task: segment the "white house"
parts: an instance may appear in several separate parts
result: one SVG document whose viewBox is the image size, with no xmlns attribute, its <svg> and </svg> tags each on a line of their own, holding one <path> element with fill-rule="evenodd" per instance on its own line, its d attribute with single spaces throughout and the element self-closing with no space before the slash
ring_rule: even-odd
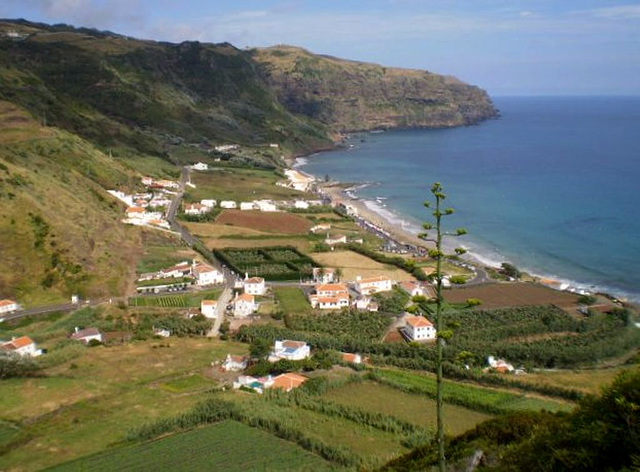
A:
<svg viewBox="0 0 640 472">
<path fill-rule="evenodd" d="M 216 316 L 217 301 L 213 300 L 202 300 L 201 303 L 201 314 L 206 317 L 209 318 L 215 318 Z"/>
<path fill-rule="evenodd" d="M 308 209 L 309 207 L 309 203 L 305 201 L 301 200 L 296 200 L 294 203 L 294 208 L 299 209 Z"/>
<path fill-rule="evenodd" d="M 184 213 L 188 215 L 202 215 L 210 211 L 211 211 L 211 207 L 205 205 L 200 203 L 194 203 L 192 204 L 185 204 L 184 209 Z"/>
<path fill-rule="evenodd" d="M 222 365 L 222 368 L 226 371 L 241 371 L 247 368 L 248 364 L 248 358 L 245 356 L 239 356 L 228 354 L 225 360 Z"/>
<path fill-rule="evenodd" d="M 310 348 L 305 342 L 288 340 L 280 341 L 276 340 L 275 343 L 274 348 L 269 357 L 269 361 L 275 362 L 281 359 L 296 360 L 301 360 L 310 357 Z"/>
<path fill-rule="evenodd" d="M 318 296 L 325 297 L 330 297 L 339 295 L 344 294 L 348 295 L 349 291 L 347 285 L 340 283 L 335 284 L 321 284 L 316 286 L 316 292 Z"/>
<path fill-rule="evenodd" d="M 24 336 L 17 338 L 12 338 L 12 340 L 4 343 L 0 346 L 0 350 L 11 353 L 14 353 L 23 357 L 36 357 L 42 355 L 42 350 L 38 349 L 34 341 L 30 338 L 26 336 Z"/>
<path fill-rule="evenodd" d="M 406 324 L 404 328 L 404 331 L 408 338 L 413 341 L 423 341 L 436 339 L 436 331 L 432 323 L 424 317 L 420 316 L 409 316 L 405 318 Z"/>
<path fill-rule="evenodd" d="M 329 245 L 332 246 L 338 244 L 345 243 L 346 245 L 347 241 L 347 237 L 344 235 L 327 235 L 324 242 Z"/>
<path fill-rule="evenodd" d="M 214 284 L 220 284 L 224 282 L 224 278 L 223 273 L 219 271 L 211 266 L 207 264 L 201 263 L 194 264 L 192 269 L 193 273 L 196 278 L 197 285 L 202 286 Z"/>
<path fill-rule="evenodd" d="M 77 326 L 74 331 L 70 336 L 71 339 L 77 340 L 82 342 L 86 344 L 92 340 L 96 340 L 102 343 L 103 339 L 101 332 L 96 328 L 87 328 L 80 330 Z"/>
<path fill-rule="evenodd" d="M 400 288 L 412 297 L 417 296 L 424 296 L 429 299 L 435 297 L 435 291 L 432 286 L 428 284 L 415 281 L 403 281 L 398 284 Z"/>
<path fill-rule="evenodd" d="M 314 308 L 329 310 L 341 309 L 349 306 L 349 298 L 348 294 L 343 293 L 332 296 L 319 296 L 315 294 L 309 296 L 309 300 L 313 309 Z"/>
<path fill-rule="evenodd" d="M 233 302 L 234 316 L 241 317 L 245 317 L 250 315 L 254 313 L 258 309 L 258 305 L 255 301 L 255 296 L 245 293 L 236 297 Z"/>
<path fill-rule="evenodd" d="M 192 267 L 190 263 L 186 261 L 184 261 L 166 269 L 162 269 L 158 274 L 160 278 L 167 278 L 172 277 L 176 278 L 187 277 L 191 275 L 192 271 Z"/>
<path fill-rule="evenodd" d="M 356 309 L 360 310 L 364 310 L 374 312 L 378 311 L 379 307 L 377 303 L 370 298 L 372 297 L 366 296 L 361 296 L 354 301 L 353 305 Z"/>
<path fill-rule="evenodd" d="M 300 387 L 308 378 L 296 373 L 290 372 L 281 374 L 273 378 L 273 383 L 269 388 L 275 389 L 279 388 L 287 392 L 291 391 L 292 389 Z"/>
<path fill-rule="evenodd" d="M 130 207 L 126 210 L 126 214 L 127 218 L 139 218 L 141 219 L 146 217 L 146 211 L 144 208 L 132 206 L 133 207 Z"/>
<path fill-rule="evenodd" d="M 233 388 L 238 389 L 242 387 L 249 388 L 261 394 L 267 389 L 273 385 L 273 379 L 270 375 L 266 377 L 258 377 L 246 376 L 242 375 L 237 378 L 233 383 Z"/>
<path fill-rule="evenodd" d="M 237 205 L 235 201 L 221 201 L 220 203 L 220 207 L 224 209 L 236 209 L 237 207 Z"/>
<path fill-rule="evenodd" d="M 329 223 L 321 223 L 310 228 L 310 232 L 315 233 L 317 233 L 326 232 L 330 230 L 331 226 Z"/>
<path fill-rule="evenodd" d="M 252 295 L 263 296 L 266 292 L 265 278 L 260 277 L 253 277 L 249 278 L 245 274 L 245 279 L 243 283 L 245 293 Z"/>
<path fill-rule="evenodd" d="M 256 208 L 256 204 L 255 206 L 254 202 L 241 202 L 240 205 L 240 210 L 245 211 L 255 210 Z"/>
<path fill-rule="evenodd" d="M 227 144 L 225 145 L 219 145 L 214 147 L 215 150 L 219 152 L 225 152 L 239 149 L 240 146 L 237 144 Z"/>
<path fill-rule="evenodd" d="M 217 203 L 216 200 L 212 199 L 205 199 L 201 200 L 200 204 L 205 206 L 209 208 L 211 208 L 215 207 Z"/>
<path fill-rule="evenodd" d="M 490 368 L 494 369 L 499 372 L 504 373 L 508 372 L 512 372 L 515 370 L 512 364 L 509 363 L 503 359 L 497 359 L 493 356 L 489 356 L 487 359 L 488 365 L 489 363 Z"/>
<path fill-rule="evenodd" d="M 392 290 L 393 283 L 391 279 L 383 276 L 380 276 L 362 279 L 359 275 L 356 279 L 355 288 L 360 294 L 365 295 Z"/>
<path fill-rule="evenodd" d="M 155 336 L 157 336 L 166 338 L 171 336 L 171 331 L 161 328 L 153 328 L 154 337 Z"/>
<path fill-rule="evenodd" d="M 257 200 L 253 202 L 254 206 L 257 206 L 258 209 L 263 212 L 274 212 L 278 211 L 276 205 L 273 201 L 269 200 Z"/>
<path fill-rule="evenodd" d="M 330 284 L 334 282 L 336 278 L 335 273 L 335 269 L 331 268 L 313 268 L 313 278 L 314 282 L 321 284 Z"/>
<path fill-rule="evenodd" d="M 19 309 L 17 302 L 10 300 L 6 299 L 4 300 L 0 300 L 0 314 L 5 313 L 10 313 Z"/>
<path fill-rule="evenodd" d="M 154 183 L 154 179 L 153 178 L 148 176 L 145 176 L 141 178 L 141 180 L 143 185 L 148 186 L 152 185 Z"/>
<path fill-rule="evenodd" d="M 205 163 L 199 162 L 190 166 L 192 170 L 204 171 L 208 170 L 208 165 Z"/>
</svg>

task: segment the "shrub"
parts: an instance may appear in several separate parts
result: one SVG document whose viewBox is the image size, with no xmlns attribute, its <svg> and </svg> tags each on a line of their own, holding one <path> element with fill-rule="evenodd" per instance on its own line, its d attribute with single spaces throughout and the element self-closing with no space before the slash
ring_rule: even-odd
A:
<svg viewBox="0 0 640 472">
<path fill-rule="evenodd" d="M 482 300 L 475 298 L 470 298 L 466 300 L 466 303 L 469 307 L 478 306 L 482 304 Z"/>
</svg>

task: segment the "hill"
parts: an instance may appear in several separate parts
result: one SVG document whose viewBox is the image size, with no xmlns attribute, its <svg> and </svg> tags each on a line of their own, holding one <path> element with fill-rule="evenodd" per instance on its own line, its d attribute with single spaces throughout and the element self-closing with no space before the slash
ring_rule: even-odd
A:
<svg viewBox="0 0 640 472">
<path fill-rule="evenodd" d="M 497 116 L 497 112 L 486 92 L 477 87 L 468 85 L 453 77 L 440 75 L 426 71 L 384 67 L 380 65 L 346 60 L 314 54 L 300 48 L 288 46 L 252 50 L 253 58 L 260 64 L 266 81 L 275 91 L 280 101 L 293 113 L 302 114 L 319 121 L 338 131 L 348 131 L 403 127 L 448 127 L 473 124 Z"/>
</svg>

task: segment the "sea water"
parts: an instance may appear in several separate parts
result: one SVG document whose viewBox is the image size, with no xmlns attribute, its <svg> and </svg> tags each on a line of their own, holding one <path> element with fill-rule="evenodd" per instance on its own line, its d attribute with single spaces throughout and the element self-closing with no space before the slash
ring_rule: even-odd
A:
<svg viewBox="0 0 640 472">
<path fill-rule="evenodd" d="M 432 182 L 441 182 L 448 197 L 445 203 L 457 212 L 445 221 L 450 228 L 464 226 L 470 233 L 459 241 L 485 262 L 495 264 L 508 261 L 536 275 L 566 281 L 576 287 L 604 291 L 640 302 L 640 97 L 566 97 L 502 97 L 494 100 L 502 116 L 476 126 L 447 129 L 390 131 L 378 134 L 362 133 L 351 136 L 344 149 L 318 154 L 305 160 L 303 169 L 321 178 L 371 184 L 355 190 L 355 194 L 395 223 L 417 232 L 421 223 L 431 216 L 421 203 L 428 197 Z"/>
</svg>

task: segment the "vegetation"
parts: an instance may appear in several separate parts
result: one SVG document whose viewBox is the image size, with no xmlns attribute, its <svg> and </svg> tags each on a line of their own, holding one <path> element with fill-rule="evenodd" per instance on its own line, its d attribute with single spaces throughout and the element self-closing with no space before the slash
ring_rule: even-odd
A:
<svg viewBox="0 0 640 472">
<path fill-rule="evenodd" d="M 310 311 L 311 307 L 305 294 L 299 287 L 282 287 L 275 286 L 272 289 L 279 306 L 277 307 L 285 314 L 301 314 Z"/>
<path fill-rule="evenodd" d="M 172 308 L 177 308 L 200 307 L 201 300 L 208 299 L 217 299 L 222 292 L 222 288 L 210 290 L 190 293 L 186 293 L 178 295 L 151 295 L 134 297 L 130 298 L 128 302 L 131 307 L 149 307 Z"/>
<path fill-rule="evenodd" d="M 388 256 L 363 245 L 357 244 L 346 244 L 345 248 L 368 257 L 380 263 L 393 265 L 409 273 L 418 280 L 423 281 L 430 280 L 424 272 L 424 271 L 409 259 L 404 258 L 397 256 Z"/>
<path fill-rule="evenodd" d="M 385 314 L 380 312 L 366 312 L 345 310 L 345 311 L 327 313 L 321 316 L 313 315 L 289 315 L 285 317 L 285 323 L 287 327 L 293 330 L 314 333 L 324 334 L 337 337 L 344 336 L 376 342 L 380 340 L 386 331 L 392 320 L 392 318 Z"/>
<path fill-rule="evenodd" d="M 164 470 L 199 471 L 205 469 L 210 470 L 243 471 L 255 469 L 270 469 L 297 471 L 302 470 L 329 470 L 333 469 L 325 461 L 269 434 L 234 421 L 225 421 L 218 424 L 197 429 L 153 442 L 122 448 L 113 449 L 107 452 L 74 461 L 51 469 L 59 472 L 82 470 L 108 471 L 126 468 L 132 468 L 138 470 Z M 184 455 L 187 449 L 189 454 Z"/>
<path fill-rule="evenodd" d="M 215 250 L 214 254 L 237 273 L 263 277 L 267 280 L 293 280 L 308 279 L 312 277 L 312 269 L 318 265 L 315 261 L 300 252 L 296 248 L 288 246 L 271 247 L 256 249 L 233 249 Z"/>
</svg>

